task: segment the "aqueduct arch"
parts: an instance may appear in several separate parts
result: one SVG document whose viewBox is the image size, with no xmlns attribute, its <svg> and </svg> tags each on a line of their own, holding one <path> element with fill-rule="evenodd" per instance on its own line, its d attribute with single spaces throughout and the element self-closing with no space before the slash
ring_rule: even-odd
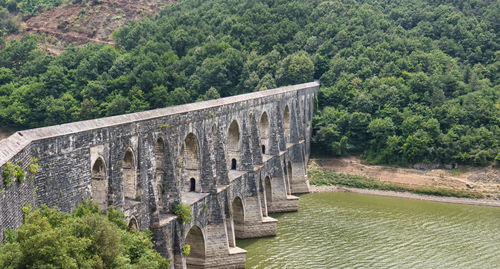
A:
<svg viewBox="0 0 500 269">
<path fill-rule="evenodd" d="M 157 188 L 157 195 L 160 206 L 161 205 L 163 189 L 162 185 L 165 179 L 165 145 L 163 140 L 161 137 L 156 140 L 155 147 L 155 177 Z"/>
<path fill-rule="evenodd" d="M 266 112 L 263 112 L 261 116 L 260 122 L 259 126 L 260 126 L 260 140 L 262 154 L 266 154 L 268 152 L 269 136 L 270 129 L 269 128 L 269 121 L 268 116 Z"/>
<path fill-rule="evenodd" d="M 271 180 L 269 176 L 266 176 L 264 181 L 265 189 L 265 196 L 267 204 L 269 205 L 270 202 L 272 202 L 272 189 Z"/>
<path fill-rule="evenodd" d="M 240 158 L 240 132 L 238 122 L 235 120 L 233 120 L 230 125 L 228 132 L 227 146 L 228 150 L 228 169 L 232 170 L 236 170 L 237 169 Z"/>
<path fill-rule="evenodd" d="M 104 160 L 99 156 L 95 161 L 92 167 L 91 176 L 91 182 L 92 198 L 98 205 L 100 209 L 105 210 L 107 209 L 108 199 L 107 195 L 108 193 L 108 182 L 106 176 L 106 166 Z"/>
<path fill-rule="evenodd" d="M 186 264 L 187 268 L 204 268 L 205 258 L 205 241 L 203 233 L 201 229 L 197 226 L 192 226 L 187 235 L 184 243 L 190 245 L 190 252 L 186 259 Z"/>
<path fill-rule="evenodd" d="M 129 148 L 126 152 L 122 164 L 122 172 L 123 176 L 124 190 L 125 198 L 131 199 L 135 199 L 138 195 L 136 190 L 137 190 L 136 170 L 135 159 L 132 149 Z"/>
<path fill-rule="evenodd" d="M 182 191 L 188 192 L 190 191 L 201 192 L 200 175 L 201 162 L 200 159 L 200 148 L 198 140 L 194 133 L 189 133 L 184 140 L 181 149 L 179 156 L 177 167 L 178 167 L 178 174 L 183 183 L 182 186 Z M 192 184 L 194 179 L 194 189 L 193 191 Z"/>
<path fill-rule="evenodd" d="M 291 188 L 293 181 L 293 176 L 292 165 L 290 161 L 291 160 L 288 160 L 287 165 L 287 169 L 288 183 L 290 187 L 289 192 L 290 190 L 290 194 L 291 194 L 291 190 L 292 186 Z"/>
<path fill-rule="evenodd" d="M 283 125 L 285 138 L 285 142 L 288 143 L 290 142 L 290 112 L 289 107 L 287 104 L 283 112 Z"/>
<path fill-rule="evenodd" d="M 234 226 L 235 236 L 237 238 L 242 238 L 242 236 L 241 236 L 244 231 L 245 227 L 244 226 L 245 218 L 243 202 L 241 198 L 236 196 L 231 205 L 232 210 L 232 214 Z"/>
<path fill-rule="evenodd" d="M 129 222 L 128 226 L 128 230 L 131 231 L 138 230 L 138 226 L 137 221 L 135 217 L 132 217 Z"/>
</svg>

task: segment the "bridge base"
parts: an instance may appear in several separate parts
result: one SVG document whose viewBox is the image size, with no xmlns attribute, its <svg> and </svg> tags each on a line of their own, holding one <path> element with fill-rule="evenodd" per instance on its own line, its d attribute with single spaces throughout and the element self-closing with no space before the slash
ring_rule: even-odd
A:
<svg viewBox="0 0 500 269">
<path fill-rule="evenodd" d="M 277 225 L 278 220 L 271 217 L 263 217 L 261 223 L 245 224 L 242 230 L 235 231 L 236 239 L 242 239 L 255 238 L 275 236 L 276 235 Z"/>
<path fill-rule="evenodd" d="M 275 201 L 270 202 L 272 203 L 268 203 L 268 212 L 270 213 L 274 213 L 293 212 L 298 211 L 298 205 L 299 197 L 291 195 L 287 195 L 286 199 Z"/>
</svg>

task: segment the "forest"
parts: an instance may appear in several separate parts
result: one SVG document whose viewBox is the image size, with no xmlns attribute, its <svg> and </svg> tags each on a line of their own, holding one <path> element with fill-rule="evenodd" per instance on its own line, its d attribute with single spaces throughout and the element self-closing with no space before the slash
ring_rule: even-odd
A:
<svg viewBox="0 0 500 269">
<path fill-rule="evenodd" d="M 380 0 L 376 1 L 348 0 L 268 0 L 264 1 L 214 0 L 183 0 L 172 4 L 154 16 L 133 23 L 113 33 L 116 45 L 90 44 L 83 46 L 70 46 L 56 57 L 43 51 L 38 44 L 40 37 L 31 34 L 5 43 L 0 51 L 0 125 L 18 128 L 30 128 L 146 110 L 227 96 L 320 79 L 321 83 L 314 120 L 312 147 L 315 155 L 337 156 L 347 154 L 360 155 L 371 163 L 406 165 L 416 163 L 455 163 L 479 165 L 500 164 L 500 17 L 500 2 L 493 0 Z"/>
</svg>

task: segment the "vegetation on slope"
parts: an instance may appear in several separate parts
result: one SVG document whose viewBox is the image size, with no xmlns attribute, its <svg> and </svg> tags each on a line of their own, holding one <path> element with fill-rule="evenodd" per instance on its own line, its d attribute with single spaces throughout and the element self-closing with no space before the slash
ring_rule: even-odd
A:
<svg viewBox="0 0 500 269">
<path fill-rule="evenodd" d="M 120 211 L 109 208 L 106 216 L 102 215 L 96 204 L 90 203 L 81 203 L 72 214 L 60 212 L 55 209 L 44 206 L 31 212 L 25 206 L 25 223 L 17 230 L 8 230 L 5 244 L 0 246 L 0 268 L 169 268 L 169 262 L 158 254 L 152 247 L 150 234 L 137 231 L 127 231 L 127 225 L 123 219 L 124 215 Z"/>
<path fill-rule="evenodd" d="M 37 48 L 37 37 L 26 36 L 5 46 L 0 55 L 0 124 L 24 128 L 41 126 L 137 111 L 209 99 L 308 81 L 318 77 L 323 82 L 318 99 L 319 111 L 314 120 L 313 148 L 320 149 L 330 155 L 358 154 L 375 163 L 457 162 L 484 165 L 500 159 L 500 43 L 498 35 L 500 10 L 499 1 L 487 0 L 456 1 L 450 0 L 356 1 L 352 0 L 318 1 L 279 0 L 257 1 L 217 0 L 197 1 L 184 0 L 165 8 L 158 16 L 134 23 L 114 33 L 116 47 L 101 44 L 69 48 L 56 57 L 48 55 Z"/>
</svg>

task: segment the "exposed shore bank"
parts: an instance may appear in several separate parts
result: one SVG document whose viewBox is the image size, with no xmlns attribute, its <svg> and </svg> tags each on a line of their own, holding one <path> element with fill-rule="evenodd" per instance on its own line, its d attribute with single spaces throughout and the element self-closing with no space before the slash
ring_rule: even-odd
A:
<svg viewBox="0 0 500 269">
<path fill-rule="evenodd" d="M 407 192 L 403 192 L 387 191 L 371 189 L 364 189 L 348 187 L 334 186 L 324 186 L 310 185 L 310 193 L 333 192 L 350 192 L 362 194 L 382 196 L 395 197 L 411 199 L 450 203 L 469 205 L 500 207 L 500 200 L 484 199 L 475 199 L 465 198 L 449 197 L 428 195 L 418 194 Z"/>
<path fill-rule="evenodd" d="M 350 192 L 373 195 L 397 197 L 422 200 L 471 205 L 489 206 L 500 207 L 500 169 L 491 167 L 463 167 L 454 170 L 436 169 L 419 170 L 415 169 L 386 167 L 366 164 L 358 157 L 346 157 L 319 159 L 311 159 L 308 165 L 308 175 L 311 186 L 311 192 Z"/>
</svg>

